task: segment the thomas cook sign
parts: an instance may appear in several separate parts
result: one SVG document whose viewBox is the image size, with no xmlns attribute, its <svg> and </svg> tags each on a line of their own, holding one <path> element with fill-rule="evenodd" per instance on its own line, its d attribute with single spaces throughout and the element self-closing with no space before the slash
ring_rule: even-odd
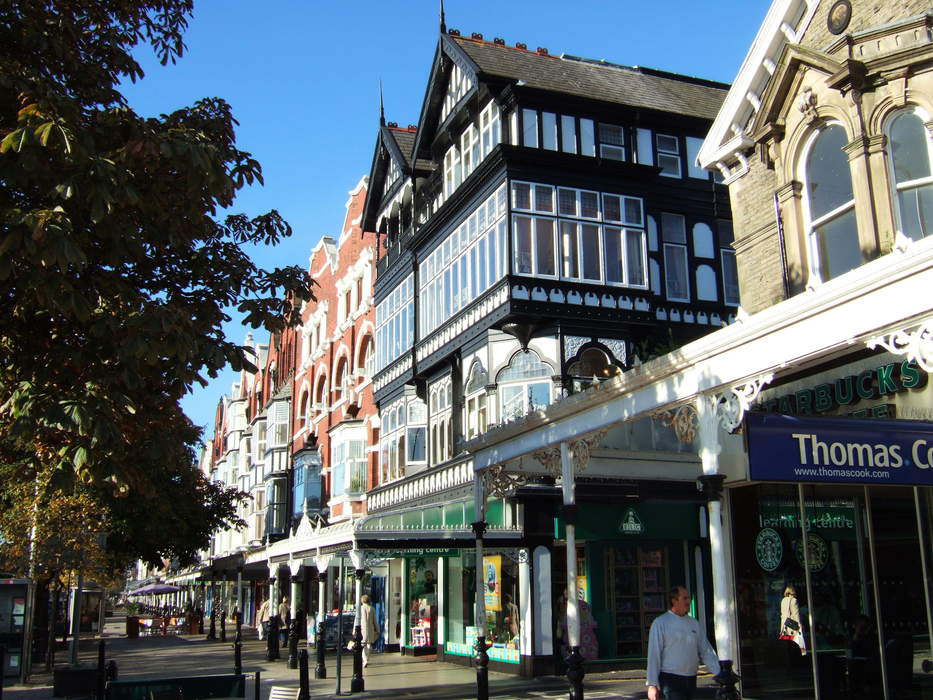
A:
<svg viewBox="0 0 933 700">
<path fill-rule="evenodd" d="M 761 481 L 922 485 L 933 485 L 933 424 L 917 421 L 798 417 L 774 414 L 749 413 L 745 416 L 750 479 Z"/>
</svg>

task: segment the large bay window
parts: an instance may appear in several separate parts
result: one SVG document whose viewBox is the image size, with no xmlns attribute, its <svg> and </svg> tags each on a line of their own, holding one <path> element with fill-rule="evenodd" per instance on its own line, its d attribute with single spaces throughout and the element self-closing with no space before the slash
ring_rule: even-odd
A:
<svg viewBox="0 0 933 700">
<path fill-rule="evenodd" d="M 429 424 L 431 440 L 431 458 L 432 464 L 438 464 L 451 458 L 453 454 L 451 417 L 452 413 L 452 386 L 450 378 L 446 377 L 433 385 L 429 390 Z"/>
<path fill-rule="evenodd" d="M 377 371 L 381 371 L 412 347 L 414 335 L 413 318 L 414 301 L 413 276 L 409 275 L 382 301 L 378 304 L 376 312 Z"/>
<path fill-rule="evenodd" d="M 354 430 L 352 435 L 335 435 L 331 450 L 331 497 L 335 498 L 344 495 L 356 496 L 365 492 L 367 487 L 366 480 L 366 439 L 354 436 L 358 431 Z"/>
<path fill-rule="evenodd" d="M 506 251 L 506 186 L 502 185 L 463 220 L 421 263 L 419 269 L 420 290 L 419 325 L 423 335 L 430 333 L 448 320 L 485 292 L 504 276 Z"/>
<path fill-rule="evenodd" d="M 858 236 L 852 184 L 848 158 L 844 148 L 847 142 L 847 135 L 841 124 L 831 123 L 814 134 L 806 150 L 803 173 L 805 216 L 812 260 L 811 273 L 818 281 L 828 281 L 862 264 L 862 257 Z"/>
<path fill-rule="evenodd" d="M 535 351 L 529 350 L 525 352 L 520 351 L 513 356 L 510 363 L 498 373 L 497 380 L 502 422 L 507 422 L 549 405 L 551 401 L 551 378 L 554 373 L 553 368 L 541 360 Z"/>
<path fill-rule="evenodd" d="M 930 117 L 919 108 L 897 113 L 887 126 L 892 184 L 898 231 L 911 239 L 918 240 L 933 233 L 933 156 L 933 137 L 925 124 Z"/>
<path fill-rule="evenodd" d="M 555 278 L 591 283 L 645 288 L 647 260 L 642 199 L 615 194 L 521 182 L 512 182 L 513 231 L 513 274 Z"/>
<path fill-rule="evenodd" d="M 277 401 L 271 404 L 268 414 L 269 418 L 268 423 L 268 443 L 267 448 L 272 449 L 282 447 L 287 444 L 290 436 L 289 425 L 289 401 Z"/>
<path fill-rule="evenodd" d="M 381 424 L 380 451 L 380 475 L 381 483 L 386 483 L 405 476 L 407 467 L 425 464 L 427 460 L 427 409 L 425 403 L 414 396 L 408 396 L 393 402 L 380 410 Z"/>
</svg>

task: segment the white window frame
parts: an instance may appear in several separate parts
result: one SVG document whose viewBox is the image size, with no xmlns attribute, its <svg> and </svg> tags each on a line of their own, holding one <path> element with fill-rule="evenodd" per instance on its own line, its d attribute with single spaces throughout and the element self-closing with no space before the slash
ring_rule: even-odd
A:
<svg viewBox="0 0 933 700">
<path fill-rule="evenodd" d="M 654 142 L 656 150 L 657 166 L 661 168 L 661 175 L 666 177 L 677 178 L 682 178 L 681 150 L 679 137 L 668 134 L 655 133 L 654 138 Z M 662 139 L 671 139 L 675 147 L 673 150 L 666 145 L 662 146 Z M 669 159 L 666 164 L 662 164 L 662 158 Z M 676 163 L 676 169 L 672 168 L 674 163 Z"/>
<path fill-rule="evenodd" d="M 892 143 L 891 129 L 896 119 L 906 115 L 915 116 L 920 122 L 924 138 L 924 146 L 927 154 L 928 176 L 898 182 L 894 154 L 889 145 L 888 156 L 888 168 L 892 205 L 895 215 L 896 228 L 899 233 L 913 240 L 918 240 L 908 234 L 904 229 L 900 198 L 902 192 L 919 191 L 925 188 L 933 188 L 933 136 L 926 126 L 930 121 L 930 116 L 925 110 L 917 106 L 912 106 L 906 109 L 899 110 L 893 114 L 886 120 L 884 129 L 888 144 Z M 929 231 L 925 234 L 921 233 L 922 237 L 933 235 L 933 231 Z M 917 143 L 916 148 L 921 148 Z"/>
</svg>

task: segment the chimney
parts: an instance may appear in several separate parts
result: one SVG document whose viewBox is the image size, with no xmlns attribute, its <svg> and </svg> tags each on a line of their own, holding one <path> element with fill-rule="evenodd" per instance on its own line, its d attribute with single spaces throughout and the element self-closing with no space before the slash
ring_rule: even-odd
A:
<svg viewBox="0 0 933 700">
<path fill-rule="evenodd" d="M 499 37 L 495 37 L 493 41 L 495 45 L 505 46 L 505 41 L 503 38 Z"/>
<path fill-rule="evenodd" d="M 460 36 L 460 31 L 452 28 L 448 30 L 448 34 L 452 36 Z"/>
<path fill-rule="evenodd" d="M 548 55 L 548 49 L 544 47 L 538 47 L 537 49 L 537 53 L 541 55 Z"/>
<path fill-rule="evenodd" d="M 474 32 L 472 34 L 472 38 L 475 40 L 483 40 L 483 37 L 484 38 L 482 33 Z"/>
<path fill-rule="evenodd" d="M 517 42 L 515 46 L 519 49 L 523 50 L 527 50 L 527 44 L 526 44 L 522 42 Z"/>
<path fill-rule="evenodd" d="M 396 122 L 390 122 L 392 121 L 388 122 L 388 127 L 392 128 L 396 128 L 398 127 L 398 123 Z"/>
</svg>

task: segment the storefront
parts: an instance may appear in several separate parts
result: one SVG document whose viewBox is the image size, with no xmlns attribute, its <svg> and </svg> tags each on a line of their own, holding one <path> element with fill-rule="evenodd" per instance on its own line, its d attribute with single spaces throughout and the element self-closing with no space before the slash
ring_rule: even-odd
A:
<svg viewBox="0 0 933 700">
<path fill-rule="evenodd" d="M 729 498 L 733 538 L 737 614 L 744 698 L 933 697 L 933 681 L 923 667 L 930 656 L 931 611 L 929 598 L 931 525 L 933 516 L 933 424 L 919 421 L 748 413 L 745 423 L 750 479 L 758 483 L 730 489 Z M 879 370 L 842 373 L 838 382 L 816 384 L 818 395 L 830 396 L 838 385 L 845 391 L 846 377 L 862 377 L 865 399 L 872 394 L 871 387 L 891 375 L 882 363 Z M 883 404 L 886 415 L 910 413 L 921 395 L 910 396 L 890 378 L 890 404 Z M 800 634 L 786 634 L 780 601 L 788 594 L 797 600 Z M 915 387 L 926 385 L 905 367 Z M 793 395 L 806 401 L 805 388 Z"/>
<path fill-rule="evenodd" d="M 668 609 L 667 594 L 672 585 L 683 584 L 702 597 L 706 596 L 708 575 L 704 563 L 708 557 L 708 547 L 701 539 L 702 506 L 698 503 L 682 502 L 638 502 L 626 504 L 587 504 L 579 512 L 577 527 L 577 595 L 583 603 L 581 614 L 581 651 L 583 658 L 628 661 L 643 667 L 647 652 L 648 634 L 652 620 Z M 564 610 L 560 596 L 566 585 L 566 567 L 564 547 L 556 546 L 553 569 L 555 600 L 555 636 L 561 656 L 567 655 Z M 555 540 L 564 540 L 563 523 L 557 519 Z"/>
</svg>

